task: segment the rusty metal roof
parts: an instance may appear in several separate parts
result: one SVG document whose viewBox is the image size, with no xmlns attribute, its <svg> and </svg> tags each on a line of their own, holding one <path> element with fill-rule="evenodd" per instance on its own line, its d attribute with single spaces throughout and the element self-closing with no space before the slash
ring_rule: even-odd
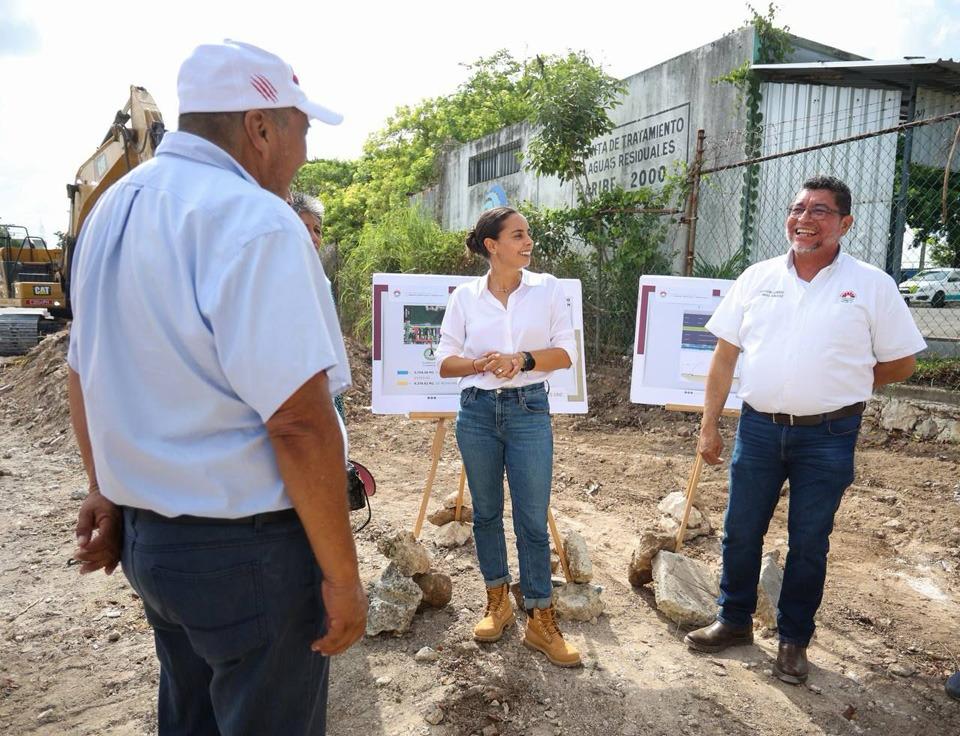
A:
<svg viewBox="0 0 960 736">
<path fill-rule="evenodd" d="M 875 61 L 833 61 L 753 65 L 752 69 L 757 72 L 763 81 L 785 83 L 815 84 L 846 87 L 909 90 L 913 83 L 918 87 L 936 89 L 960 94 L 960 63 L 951 59 L 908 58 L 901 60 Z"/>
</svg>

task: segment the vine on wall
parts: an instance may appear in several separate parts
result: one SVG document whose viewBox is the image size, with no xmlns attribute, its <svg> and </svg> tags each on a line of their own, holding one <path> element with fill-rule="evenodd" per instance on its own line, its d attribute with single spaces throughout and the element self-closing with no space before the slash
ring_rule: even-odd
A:
<svg viewBox="0 0 960 736">
<path fill-rule="evenodd" d="M 763 118 L 761 110 L 762 96 L 760 79 L 751 67 L 755 64 L 784 63 L 793 49 L 788 26 L 778 27 L 775 18 L 778 8 L 772 1 L 768 6 L 766 14 L 762 15 L 748 3 L 747 8 L 750 14 L 745 26 L 752 26 L 754 30 L 754 48 L 751 58 L 726 74 L 713 80 L 715 84 L 727 83 L 736 87 L 739 99 L 746 111 L 746 121 L 744 155 L 748 159 L 759 157 L 762 151 Z M 759 179 L 759 165 L 754 164 L 745 167 L 741 202 L 741 249 L 734 257 L 738 263 L 749 264 L 753 241 Z"/>
</svg>

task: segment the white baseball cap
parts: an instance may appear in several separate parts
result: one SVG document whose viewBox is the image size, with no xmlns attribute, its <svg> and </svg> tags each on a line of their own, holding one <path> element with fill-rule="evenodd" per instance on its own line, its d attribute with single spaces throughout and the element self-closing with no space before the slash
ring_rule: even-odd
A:
<svg viewBox="0 0 960 736">
<path fill-rule="evenodd" d="M 178 76 L 179 113 L 227 112 L 295 107 L 310 117 L 334 126 L 342 122 L 342 115 L 308 99 L 299 86 L 299 82 L 290 65 L 274 54 L 252 45 L 227 39 L 221 44 L 206 44 L 198 46 L 182 64 Z"/>
</svg>

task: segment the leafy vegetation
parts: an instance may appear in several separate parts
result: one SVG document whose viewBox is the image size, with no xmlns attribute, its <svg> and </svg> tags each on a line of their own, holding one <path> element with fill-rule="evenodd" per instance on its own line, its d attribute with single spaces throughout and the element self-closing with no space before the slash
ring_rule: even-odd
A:
<svg viewBox="0 0 960 736">
<path fill-rule="evenodd" d="M 927 242 L 934 265 L 950 267 L 960 267 L 960 205 L 960 172 L 951 172 L 948 177 L 946 195 L 947 207 L 944 221 L 943 202 L 944 169 L 911 163 L 910 167 L 906 209 L 906 222 L 914 231 L 914 244 Z M 898 179 L 896 183 L 897 191 L 901 188 Z"/>
<path fill-rule="evenodd" d="M 725 279 L 735 279 L 750 265 L 748 252 L 743 247 L 728 259 L 718 264 L 713 264 L 706 261 L 698 254 L 696 254 L 693 272 L 694 277 Z"/>
<path fill-rule="evenodd" d="M 395 273 L 478 273 L 483 266 L 469 257 L 464 244 L 466 233 L 445 231 L 426 213 L 416 205 L 409 205 L 404 208 L 392 210 L 378 221 L 368 223 L 362 228 L 357 245 L 347 252 L 339 273 L 340 310 L 342 322 L 349 327 L 356 336 L 369 342 L 372 310 L 371 297 L 371 275 L 378 272 Z"/>
<path fill-rule="evenodd" d="M 960 391 L 960 358 L 920 358 L 917 362 L 916 372 L 905 382 L 910 384 L 937 387 L 954 391 Z"/>
<path fill-rule="evenodd" d="M 322 198 L 327 209 L 327 231 L 343 248 L 355 246 L 365 223 L 375 222 L 393 210 L 408 208 L 409 198 L 438 183 L 441 154 L 454 146 L 483 136 L 506 126 L 529 119 L 533 111 L 529 93 L 534 80 L 529 65 L 512 57 L 506 50 L 465 66 L 472 74 L 453 94 L 425 100 L 415 106 L 400 106 L 383 128 L 369 136 L 359 160 L 348 162 L 318 160 L 304 164 L 293 186 Z M 549 58 L 543 63 L 549 68 L 554 62 Z"/>
<path fill-rule="evenodd" d="M 484 262 L 466 257 L 461 233 L 445 233 L 422 207 L 410 205 L 415 195 L 438 184 L 443 152 L 517 122 L 529 122 L 537 132 L 529 144 L 525 168 L 541 176 L 556 176 L 576 187 L 576 206 L 556 209 L 522 206 L 537 240 L 535 268 L 583 281 L 586 311 L 593 314 L 593 344 L 624 349 L 632 338 L 637 281 L 640 274 L 663 272 L 669 269 L 669 258 L 660 251 L 665 225 L 662 217 L 646 211 L 664 209 L 673 189 L 595 192 L 586 176 L 586 162 L 593 153 L 593 141 L 614 128 L 607 112 L 618 104 L 625 87 L 580 52 L 519 61 L 504 50 L 468 66 L 470 77 L 453 94 L 398 108 L 382 130 L 369 137 L 362 156 L 356 161 L 317 160 L 306 164 L 299 173 L 293 187 L 321 197 L 327 209 L 325 233 L 339 245 L 342 266 L 337 276 L 344 327 L 363 337 L 370 333 L 370 275 L 375 272 L 476 273 L 486 268 Z"/>
</svg>

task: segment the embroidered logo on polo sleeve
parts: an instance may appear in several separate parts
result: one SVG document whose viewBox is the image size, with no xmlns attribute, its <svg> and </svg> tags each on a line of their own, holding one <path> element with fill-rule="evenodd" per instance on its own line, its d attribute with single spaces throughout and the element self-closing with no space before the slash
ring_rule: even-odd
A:
<svg viewBox="0 0 960 736">
<path fill-rule="evenodd" d="M 846 290 L 841 292 L 840 297 L 840 301 L 844 303 L 850 303 L 856 301 L 856 295 L 854 291 L 850 290 Z"/>
</svg>

